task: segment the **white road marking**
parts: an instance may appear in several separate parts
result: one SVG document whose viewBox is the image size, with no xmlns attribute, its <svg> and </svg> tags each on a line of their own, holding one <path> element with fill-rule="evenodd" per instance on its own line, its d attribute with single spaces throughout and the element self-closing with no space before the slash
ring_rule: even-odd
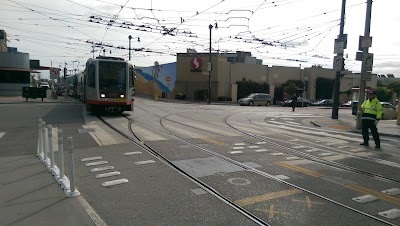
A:
<svg viewBox="0 0 400 226">
<path fill-rule="evenodd" d="M 86 167 L 100 165 L 109 163 L 106 161 L 99 161 L 97 162 L 93 162 L 85 164 Z"/>
<path fill-rule="evenodd" d="M 256 142 L 257 145 L 267 144 L 267 142 Z"/>
<path fill-rule="evenodd" d="M 103 166 L 105 167 L 100 167 L 91 169 L 91 172 L 97 172 L 107 170 L 114 169 L 114 166 Z"/>
<path fill-rule="evenodd" d="M 274 156 L 278 156 L 285 155 L 285 153 L 277 152 L 275 153 L 271 153 L 270 155 Z"/>
<path fill-rule="evenodd" d="M 260 147 L 255 145 L 254 146 L 250 146 L 247 148 L 254 149 L 258 148 Z"/>
<path fill-rule="evenodd" d="M 147 161 L 143 161 L 135 162 L 134 165 L 142 165 L 155 163 L 155 161 L 153 160 L 145 160 Z"/>
<path fill-rule="evenodd" d="M 246 149 L 243 147 L 234 147 L 231 149 L 235 150 Z"/>
<path fill-rule="evenodd" d="M 138 151 L 134 152 L 128 152 L 123 154 L 124 156 L 135 155 L 142 154 L 142 152 Z"/>
<path fill-rule="evenodd" d="M 255 150 L 255 152 L 268 152 L 270 150 L 264 149 L 257 149 L 259 150 Z"/>
<path fill-rule="evenodd" d="M 94 157 L 90 157 L 81 159 L 81 162 L 91 161 L 95 160 L 99 160 L 103 158 L 100 156 L 96 156 Z"/>
<path fill-rule="evenodd" d="M 108 187 L 121 184 L 127 183 L 129 182 L 128 180 L 124 178 L 125 179 L 122 179 L 110 181 L 104 182 L 100 184 L 104 187 Z"/>
<path fill-rule="evenodd" d="M 303 125 L 301 123 L 291 122 L 287 122 L 285 123 L 297 125 Z"/>
<path fill-rule="evenodd" d="M 97 179 L 101 178 L 114 176 L 122 174 L 118 171 L 114 171 L 112 172 L 104 173 L 95 175 L 95 176 Z"/>
<path fill-rule="evenodd" d="M 82 196 L 77 196 L 79 197 L 76 197 L 83 208 L 92 220 L 96 226 L 107 226 L 107 225 L 95 211 L 90 205 Z"/>
<path fill-rule="evenodd" d="M 234 146 L 245 146 L 247 144 L 245 143 L 235 143 Z"/>
<path fill-rule="evenodd" d="M 2 138 L 5 134 L 5 132 L 0 132 L 0 138 Z"/>
<path fill-rule="evenodd" d="M 242 151 L 232 151 L 228 153 L 232 154 L 241 154 L 244 152 Z"/>
</svg>

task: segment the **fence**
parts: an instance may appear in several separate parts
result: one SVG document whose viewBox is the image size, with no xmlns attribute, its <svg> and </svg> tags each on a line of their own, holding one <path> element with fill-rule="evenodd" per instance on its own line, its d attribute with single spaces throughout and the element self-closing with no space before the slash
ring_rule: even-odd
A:
<svg viewBox="0 0 400 226">
<path fill-rule="evenodd" d="M 73 147 L 73 137 L 67 137 L 67 147 L 68 155 L 67 159 L 68 167 L 69 172 L 68 173 L 69 178 L 65 175 L 64 146 L 63 137 L 63 133 L 62 129 L 58 129 L 57 132 L 58 137 L 57 141 L 58 153 L 58 160 L 56 160 L 55 151 L 55 146 L 54 142 L 53 129 L 52 125 L 46 125 L 44 120 L 40 119 L 38 121 L 39 130 L 38 147 L 37 155 L 42 162 L 48 170 L 53 176 L 68 197 L 72 197 L 80 195 L 80 192 L 76 189 L 75 182 L 74 152 Z"/>
</svg>

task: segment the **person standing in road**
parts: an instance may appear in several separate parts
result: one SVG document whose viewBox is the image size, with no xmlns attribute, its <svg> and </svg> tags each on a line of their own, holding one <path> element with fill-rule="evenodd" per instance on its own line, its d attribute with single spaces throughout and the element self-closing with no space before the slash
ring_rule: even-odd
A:
<svg viewBox="0 0 400 226">
<path fill-rule="evenodd" d="M 383 111 L 382 110 L 382 106 L 380 102 L 376 97 L 376 93 L 374 91 L 370 90 L 369 92 L 368 90 L 368 99 L 364 101 L 362 105 L 361 104 L 362 114 L 362 133 L 364 142 L 359 145 L 369 146 L 369 130 L 370 128 L 375 143 L 375 147 L 376 149 L 380 149 L 380 140 L 379 135 L 377 129 L 377 125 L 382 116 Z"/>
<path fill-rule="evenodd" d="M 298 100 L 296 95 L 293 95 L 291 99 L 292 101 L 292 110 L 294 113 L 297 104 L 297 100 Z"/>
</svg>

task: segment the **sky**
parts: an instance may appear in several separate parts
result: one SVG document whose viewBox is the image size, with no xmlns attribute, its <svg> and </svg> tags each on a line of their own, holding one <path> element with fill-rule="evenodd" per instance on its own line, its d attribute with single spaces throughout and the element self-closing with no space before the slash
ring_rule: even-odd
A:
<svg viewBox="0 0 400 226">
<path fill-rule="evenodd" d="M 65 67 L 69 70 L 83 70 L 87 59 L 100 54 L 108 56 L 121 57 L 128 60 L 129 34 L 132 38 L 131 43 L 132 52 L 131 61 L 137 66 L 153 66 L 155 61 L 162 63 L 176 62 L 176 53 L 185 53 L 188 47 L 199 52 L 209 52 L 210 32 L 209 25 L 212 25 L 211 34 L 212 52 L 225 52 L 250 51 L 253 56 L 263 60 L 264 65 L 276 66 L 309 67 L 319 64 L 325 68 L 332 68 L 334 55 L 334 41 L 338 35 L 342 0 L 251 0 L 247 1 L 229 0 L 204 0 L 200 1 L 188 0 L 56 0 L 1 0 L 0 9 L 0 29 L 5 30 L 8 36 L 7 47 L 17 47 L 20 52 L 30 53 L 30 59 L 40 60 L 42 66 Z M 393 74 L 400 78 L 400 32 L 397 28 L 400 21 L 400 0 L 375 0 L 372 5 L 371 34 L 373 41 L 369 52 L 374 54 L 373 74 Z M 355 72 L 361 71 L 361 62 L 355 60 L 360 35 L 364 35 L 366 11 L 366 0 L 347 0 L 344 33 L 348 35 L 348 44 L 345 53 L 345 69 Z"/>
</svg>

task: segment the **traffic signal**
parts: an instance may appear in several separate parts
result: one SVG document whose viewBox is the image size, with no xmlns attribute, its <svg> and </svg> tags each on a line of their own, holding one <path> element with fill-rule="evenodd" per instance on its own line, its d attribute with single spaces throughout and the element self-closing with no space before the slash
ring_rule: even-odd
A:
<svg viewBox="0 0 400 226">
<path fill-rule="evenodd" d="M 342 70 L 346 69 L 345 68 L 345 58 L 342 58 Z"/>
<path fill-rule="evenodd" d="M 309 87 L 309 82 L 307 81 L 305 81 L 305 91 L 308 91 Z"/>
<path fill-rule="evenodd" d="M 64 80 L 66 78 L 67 74 L 67 69 L 68 68 L 64 67 Z"/>
</svg>

